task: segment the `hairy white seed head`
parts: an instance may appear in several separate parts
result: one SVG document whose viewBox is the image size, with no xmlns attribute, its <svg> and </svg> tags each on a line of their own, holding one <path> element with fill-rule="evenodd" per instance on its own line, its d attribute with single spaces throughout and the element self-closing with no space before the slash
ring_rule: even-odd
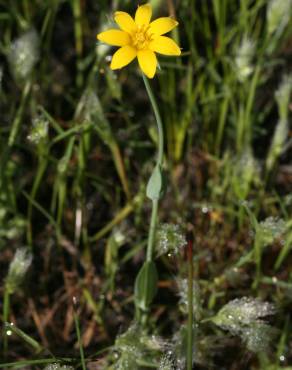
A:
<svg viewBox="0 0 292 370">
<path fill-rule="evenodd" d="M 273 304 L 267 302 L 263 302 L 258 299 L 247 297 L 235 299 L 229 302 L 221 309 L 213 320 L 217 325 L 228 328 L 235 328 L 252 324 L 261 318 L 271 315 L 275 314 L 275 308 Z"/>
<path fill-rule="evenodd" d="M 255 352 L 268 348 L 268 344 L 270 343 L 274 329 L 265 323 L 262 319 L 268 316 L 275 314 L 276 310 L 273 304 L 267 302 L 263 302 L 258 299 L 247 297 L 243 297 L 229 302 L 222 308 L 212 320 L 217 325 L 223 329 L 231 332 L 231 334 L 240 336 L 243 341 L 247 346 L 248 349 Z"/>
<path fill-rule="evenodd" d="M 8 56 L 9 65 L 12 72 L 14 76 L 17 81 L 22 81 L 27 79 L 31 73 L 35 65 L 39 59 L 39 55 L 40 53 L 39 49 L 40 43 L 39 37 L 36 31 L 33 29 L 26 32 L 21 36 L 12 42 Z"/>
<path fill-rule="evenodd" d="M 240 82 L 244 82 L 251 74 L 253 72 L 254 68 L 252 64 L 252 60 L 254 56 L 255 46 L 255 42 L 249 38 L 245 37 L 244 37 L 241 42 L 236 52 L 235 62 L 236 72 L 238 78 Z"/>
<path fill-rule="evenodd" d="M 32 254 L 26 249 L 28 248 L 21 248 L 16 251 L 16 252 L 12 261 L 10 264 L 8 274 L 6 280 L 6 288 L 10 294 L 14 293 L 19 287 L 23 281 L 24 277 L 32 262 Z"/>
<path fill-rule="evenodd" d="M 277 239 L 281 237 L 285 232 L 287 228 L 286 222 L 283 219 L 275 217 L 270 216 L 263 221 L 259 223 L 258 227 L 256 231 L 256 237 L 260 238 L 263 245 L 265 246 L 271 244 Z"/>
<path fill-rule="evenodd" d="M 248 194 L 251 184 L 257 180 L 260 170 L 258 163 L 254 157 L 253 153 L 251 148 L 246 148 L 242 153 L 239 158 L 236 158 L 233 165 L 233 170 L 234 174 L 232 178 L 232 184 L 234 191 L 239 199 L 245 200 Z"/>
<path fill-rule="evenodd" d="M 117 354 L 117 361 L 114 368 L 121 370 L 130 370 L 139 368 L 138 364 L 142 361 L 150 358 L 152 353 L 156 354 L 160 351 L 164 351 L 168 344 L 168 342 L 164 341 L 162 338 L 155 335 L 149 335 L 145 333 L 142 329 L 137 323 L 133 323 L 128 329 L 128 330 L 117 337 L 114 348 Z"/>
<path fill-rule="evenodd" d="M 278 89 L 275 94 L 275 97 L 277 102 L 279 114 L 279 119 L 275 129 L 267 157 L 266 164 L 267 170 L 269 171 L 273 168 L 275 163 L 280 156 L 283 152 L 286 143 L 289 137 L 289 124 L 288 119 L 290 98 L 292 87 L 292 74 L 284 76 L 280 85 Z"/>
<path fill-rule="evenodd" d="M 160 361 L 158 370 L 176 370 L 175 363 L 173 356 L 167 353 L 162 356 Z"/>
<path fill-rule="evenodd" d="M 272 338 L 273 339 L 276 332 L 275 329 L 265 323 L 259 322 L 260 323 L 255 323 L 251 326 L 247 328 L 242 328 L 240 332 L 240 336 L 242 340 L 245 344 L 248 350 L 255 352 L 261 352 L 266 351 L 269 349 Z"/>
<path fill-rule="evenodd" d="M 287 120 L 288 118 L 289 107 L 290 99 L 292 88 L 292 74 L 288 74 L 290 75 L 284 75 L 282 79 L 281 83 L 275 94 L 276 101 L 277 101 L 280 119 L 281 120 Z"/>
<path fill-rule="evenodd" d="M 182 231 L 180 225 L 164 223 L 166 224 L 161 224 L 158 228 L 156 235 L 156 251 L 158 256 L 160 256 L 168 253 L 173 254 L 178 254 L 185 245 L 187 244 L 185 236 Z"/>
<path fill-rule="evenodd" d="M 272 34 L 274 33 L 281 34 L 287 25 L 291 16 L 292 0 L 270 0 L 267 7 L 267 22 L 268 34 Z"/>
<path fill-rule="evenodd" d="M 48 131 L 49 123 L 47 119 L 42 115 L 40 115 L 33 119 L 31 131 L 27 138 L 28 138 L 28 140 L 37 145 L 38 144 L 45 141 L 47 139 L 48 135 Z"/>
</svg>

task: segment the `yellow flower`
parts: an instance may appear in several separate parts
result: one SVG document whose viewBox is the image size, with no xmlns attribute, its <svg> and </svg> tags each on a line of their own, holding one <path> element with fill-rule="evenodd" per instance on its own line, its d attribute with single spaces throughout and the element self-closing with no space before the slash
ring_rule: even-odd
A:
<svg viewBox="0 0 292 370">
<path fill-rule="evenodd" d="M 155 74 L 157 66 L 157 60 L 155 52 L 166 55 L 177 56 L 181 54 L 181 51 L 177 44 L 170 38 L 163 35 L 170 31 L 179 24 L 170 17 L 162 17 L 150 22 L 152 14 L 152 9 L 150 4 L 146 4 L 138 7 L 134 19 L 126 12 L 119 11 L 115 12 L 114 18 L 120 29 L 112 29 L 102 32 L 97 35 L 97 39 L 107 44 L 120 47 L 113 56 L 110 67 L 114 70 L 119 69 L 127 65 L 137 57 L 140 68 L 147 77 L 153 78 Z"/>
</svg>

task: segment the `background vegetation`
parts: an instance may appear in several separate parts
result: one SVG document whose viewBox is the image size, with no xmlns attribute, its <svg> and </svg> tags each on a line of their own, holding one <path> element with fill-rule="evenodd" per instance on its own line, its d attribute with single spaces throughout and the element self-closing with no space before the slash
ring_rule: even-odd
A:
<svg viewBox="0 0 292 370">
<path fill-rule="evenodd" d="M 112 14 L 117 9 L 134 14 L 138 1 L 29 0 L 0 0 L 0 241 L 1 315 L 2 323 L 0 368 L 47 369 L 83 368 L 94 369 L 184 369 L 184 344 L 187 298 L 187 260 L 185 256 L 185 244 L 193 239 L 195 369 L 292 369 L 291 309 L 292 293 L 291 249 L 292 243 L 292 198 L 291 127 L 288 114 L 291 110 L 292 4 L 291 0 L 177 0 L 151 1 L 156 15 L 173 15 L 181 24 L 172 34 L 183 50 L 181 58 L 160 58 L 160 72 L 151 83 L 158 99 L 166 135 L 165 159 L 168 187 L 159 211 L 160 224 L 156 245 L 160 287 L 151 314 L 151 335 L 142 332 L 134 321 L 133 289 L 135 277 L 142 264 L 147 236 L 150 205 L 145 195 L 145 185 L 153 167 L 157 139 L 152 111 L 136 63 L 115 74 L 109 68 L 111 48 L 96 43 L 96 33 L 113 23 Z"/>
</svg>

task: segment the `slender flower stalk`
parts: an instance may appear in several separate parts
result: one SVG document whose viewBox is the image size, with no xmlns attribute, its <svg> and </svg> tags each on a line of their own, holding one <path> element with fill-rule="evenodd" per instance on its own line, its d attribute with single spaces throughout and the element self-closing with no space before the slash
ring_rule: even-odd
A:
<svg viewBox="0 0 292 370">
<path fill-rule="evenodd" d="M 192 370 L 193 358 L 193 244 L 192 239 L 191 237 L 188 241 L 187 249 L 188 271 L 188 315 L 187 336 L 187 370 Z"/>
<path fill-rule="evenodd" d="M 9 315 L 10 299 L 10 294 L 7 288 L 4 290 L 3 307 L 3 324 L 4 322 L 3 331 L 3 354 L 4 358 L 6 358 L 8 346 L 8 341 L 6 329 L 5 324 L 8 320 Z"/>
<path fill-rule="evenodd" d="M 3 349 L 4 359 L 6 356 L 8 345 L 8 341 L 5 323 L 8 322 L 9 317 L 10 305 L 10 296 L 18 290 L 21 285 L 30 266 L 32 262 L 32 254 L 25 248 L 21 248 L 16 251 L 13 259 L 10 264 L 9 269 L 7 276 L 5 280 L 4 292 L 3 307 L 3 321 L 4 325 L 3 332 Z"/>
<path fill-rule="evenodd" d="M 160 115 L 157 103 L 156 101 L 149 82 L 146 77 L 142 73 L 143 80 L 153 109 L 157 125 L 158 135 L 158 152 L 156 166 L 161 167 L 163 163 L 163 157 L 164 137 L 162 121 Z M 157 221 L 158 203 L 158 199 L 154 199 L 152 202 L 152 209 L 150 227 L 147 248 L 147 260 L 149 261 L 153 259 L 154 243 L 155 233 Z"/>
<path fill-rule="evenodd" d="M 74 318 L 75 328 L 77 336 L 79 347 L 80 354 L 80 358 L 82 370 L 86 370 L 86 366 L 84 352 L 81 335 L 80 329 L 80 325 L 78 315 L 76 311 L 76 307 L 77 303 L 76 297 L 73 297 L 73 302 Z"/>
<path fill-rule="evenodd" d="M 155 246 L 155 236 L 157 224 L 159 199 L 163 190 L 163 178 L 162 173 L 163 155 L 164 139 L 163 126 L 157 103 L 149 82 L 142 72 L 142 76 L 149 99 L 152 106 L 156 121 L 158 134 L 158 152 L 155 166 L 147 186 L 147 196 L 152 200 L 152 207 L 150 224 L 148 236 L 146 259 L 136 279 L 136 303 L 138 315 L 137 316 L 143 327 L 147 326 L 149 310 L 149 307 L 157 291 L 157 282 L 158 276 L 156 266 L 153 261 L 153 258 Z"/>
<path fill-rule="evenodd" d="M 179 56 L 181 53 L 179 46 L 170 38 L 163 35 L 174 29 L 178 24 L 175 20 L 169 17 L 161 17 L 151 22 L 152 12 L 152 8 L 150 4 L 146 4 L 138 7 L 134 19 L 127 13 L 119 11 L 115 12 L 114 19 L 120 29 L 112 29 L 102 32 L 97 35 L 97 39 L 107 44 L 120 47 L 113 55 L 110 67 L 112 70 L 120 69 L 127 65 L 137 57 L 139 66 L 141 70 L 144 83 L 156 119 L 158 134 L 158 151 L 156 164 L 147 185 L 147 196 L 152 202 L 152 208 L 150 225 L 148 239 L 146 259 L 142 267 L 139 272 L 135 282 L 135 300 L 137 316 L 138 321 L 145 327 L 148 321 L 148 317 L 150 306 L 157 291 L 157 285 L 158 275 L 156 266 L 153 260 L 155 245 L 155 236 L 157 221 L 159 200 L 163 192 L 164 185 L 162 169 L 164 140 L 163 127 L 157 103 L 147 78 L 153 78 L 156 72 L 158 63 L 156 53 L 172 56 Z"/>
</svg>

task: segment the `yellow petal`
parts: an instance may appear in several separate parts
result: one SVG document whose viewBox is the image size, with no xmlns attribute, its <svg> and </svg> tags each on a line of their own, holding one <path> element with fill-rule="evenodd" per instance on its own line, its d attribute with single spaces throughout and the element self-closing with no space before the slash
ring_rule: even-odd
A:
<svg viewBox="0 0 292 370">
<path fill-rule="evenodd" d="M 150 4 L 144 4 L 146 5 L 139 6 L 136 12 L 135 17 L 135 22 L 138 26 L 147 25 L 148 25 L 151 19 L 152 13 L 152 8 Z"/>
<path fill-rule="evenodd" d="M 157 65 L 157 60 L 154 52 L 150 50 L 140 50 L 137 55 L 138 59 L 139 65 L 144 74 L 149 78 L 153 78 L 155 74 Z"/>
<path fill-rule="evenodd" d="M 178 46 L 171 38 L 163 36 L 157 36 L 150 42 L 149 47 L 152 50 L 161 54 L 167 55 L 178 56 L 181 54 L 181 50 Z"/>
<path fill-rule="evenodd" d="M 131 40 L 130 39 L 130 35 L 127 33 L 123 31 L 114 29 L 111 29 L 98 34 L 97 37 L 98 40 L 110 45 L 119 46 L 124 46 L 129 44 Z"/>
<path fill-rule="evenodd" d="M 116 11 L 114 17 L 115 21 L 123 31 L 130 33 L 131 33 L 136 30 L 137 27 L 134 20 L 133 19 L 128 13 L 120 11 Z"/>
<path fill-rule="evenodd" d="M 169 17 L 162 17 L 155 20 L 150 23 L 150 28 L 151 32 L 156 34 L 157 35 L 161 35 L 166 33 L 170 31 L 178 25 L 178 22 L 173 19 Z"/>
<path fill-rule="evenodd" d="M 127 65 L 135 58 L 137 54 L 136 49 L 128 45 L 122 47 L 115 52 L 112 58 L 110 68 L 114 70 L 119 69 Z"/>
</svg>

